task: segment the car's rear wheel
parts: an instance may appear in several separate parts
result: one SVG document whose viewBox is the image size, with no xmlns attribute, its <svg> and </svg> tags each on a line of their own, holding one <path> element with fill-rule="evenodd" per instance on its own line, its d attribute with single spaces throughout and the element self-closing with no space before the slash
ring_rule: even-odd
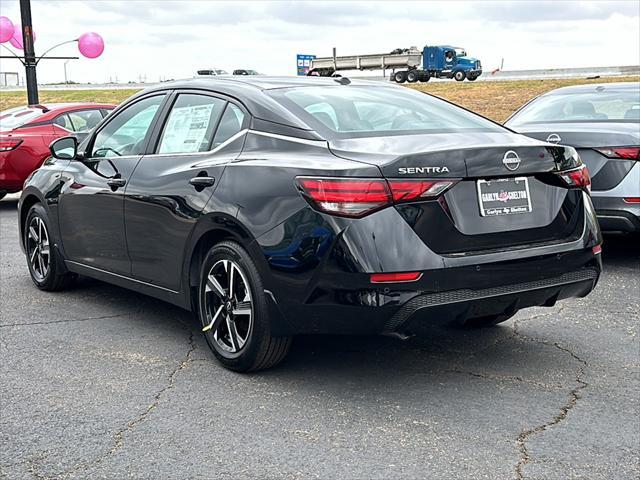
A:
<svg viewBox="0 0 640 480">
<path fill-rule="evenodd" d="M 73 279 L 73 274 L 64 271 L 63 262 L 51 241 L 50 230 L 50 222 L 46 210 L 40 203 L 35 203 L 28 212 L 23 229 L 25 250 L 29 270 L 32 281 L 40 290 L 51 291 L 64 290 Z"/>
<path fill-rule="evenodd" d="M 466 320 L 463 326 L 470 328 L 485 328 L 494 326 L 507 320 L 511 318 L 515 315 L 515 311 L 514 313 L 508 314 L 496 315 L 473 318 Z"/>
<path fill-rule="evenodd" d="M 199 287 L 199 316 L 207 342 L 216 357 L 225 367 L 238 372 L 256 371 L 272 367 L 282 361 L 290 348 L 291 337 L 275 337 L 271 335 L 269 315 L 262 280 L 253 260 L 242 246 L 232 241 L 224 241 L 212 247 L 206 256 L 201 268 Z"/>
<path fill-rule="evenodd" d="M 418 81 L 419 77 L 419 73 L 415 70 L 411 70 L 407 72 L 407 74 L 406 78 L 409 83 L 414 83 Z"/>
</svg>

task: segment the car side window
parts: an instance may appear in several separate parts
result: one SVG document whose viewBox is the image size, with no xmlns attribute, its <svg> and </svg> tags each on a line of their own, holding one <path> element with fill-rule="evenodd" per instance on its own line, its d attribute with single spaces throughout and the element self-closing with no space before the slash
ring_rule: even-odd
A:
<svg viewBox="0 0 640 480">
<path fill-rule="evenodd" d="M 103 118 L 99 110 L 85 110 L 81 111 L 69 112 L 68 115 L 72 123 L 75 132 L 83 133 L 87 132 L 95 127 Z"/>
<path fill-rule="evenodd" d="M 53 121 L 53 123 L 69 131 L 74 131 L 73 125 L 68 115 L 67 114 L 63 114 L 56 117 Z"/>
<path fill-rule="evenodd" d="M 110 120 L 97 134 L 93 143 L 92 152 L 92 157 L 113 157 L 143 154 L 144 143 L 151 125 L 166 95 L 156 95 L 139 101 L 127 107 Z"/>
<path fill-rule="evenodd" d="M 241 109 L 232 103 L 228 103 L 220 122 L 215 135 L 212 147 L 215 148 L 242 130 L 242 127 L 244 123 L 245 114 Z"/>
<path fill-rule="evenodd" d="M 196 94 L 180 94 L 174 104 L 164 127 L 158 148 L 157 153 L 163 154 L 204 152 L 210 150 L 215 129 L 227 102 L 219 98 Z"/>
</svg>

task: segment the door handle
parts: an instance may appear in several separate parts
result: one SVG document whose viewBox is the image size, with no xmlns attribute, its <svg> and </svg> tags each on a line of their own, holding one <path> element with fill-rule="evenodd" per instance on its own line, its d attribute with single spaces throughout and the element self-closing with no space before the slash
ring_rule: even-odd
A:
<svg viewBox="0 0 640 480">
<path fill-rule="evenodd" d="M 197 191 L 201 191 L 205 188 L 213 186 L 215 182 L 215 178 L 206 176 L 196 176 L 189 180 L 190 185 L 194 186 Z"/>
<path fill-rule="evenodd" d="M 107 185 L 114 191 L 126 185 L 126 180 L 122 178 L 115 178 L 115 177 L 107 180 Z"/>
</svg>

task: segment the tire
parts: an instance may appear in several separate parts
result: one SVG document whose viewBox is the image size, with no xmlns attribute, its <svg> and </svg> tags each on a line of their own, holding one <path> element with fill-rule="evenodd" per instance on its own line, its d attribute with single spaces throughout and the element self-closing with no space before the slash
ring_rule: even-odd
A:
<svg viewBox="0 0 640 480">
<path fill-rule="evenodd" d="M 419 78 L 419 74 L 418 72 L 414 70 L 411 70 L 407 72 L 406 79 L 409 83 L 413 83 L 417 82 Z"/>
<path fill-rule="evenodd" d="M 56 291 L 63 290 L 69 286 L 75 276 L 64 269 L 64 263 L 58 251 L 51 242 L 50 226 L 51 224 L 45 209 L 40 203 L 35 203 L 28 212 L 23 228 L 24 242 L 27 262 L 32 282 L 40 289 L 46 291 Z"/>
<path fill-rule="evenodd" d="M 513 312 L 515 313 L 499 315 L 482 317 L 473 318 L 469 319 L 464 323 L 464 327 L 472 329 L 485 328 L 492 327 L 506 321 L 514 316 L 518 312 Z"/>
<path fill-rule="evenodd" d="M 394 74 L 393 78 L 396 83 L 404 83 L 407 79 L 407 72 L 405 71 L 399 71 Z"/>
<path fill-rule="evenodd" d="M 245 249 L 234 241 L 224 241 L 213 246 L 207 254 L 201 268 L 198 290 L 198 315 L 208 344 L 216 358 L 224 367 L 237 372 L 257 371 L 273 367 L 282 361 L 288 352 L 292 341 L 291 337 L 272 337 L 270 331 L 270 320 L 262 280 L 255 264 Z M 230 276 L 233 275 L 233 292 L 230 292 Z"/>
<path fill-rule="evenodd" d="M 475 81 L 478 77 L 479 76 L 469 76 L 468 75 L 467 80 L 471 81 Z"/>
<path fill-rule="evenodd" d="M 422 82 L 428 82 L 430 78 L 430 76 L 429 72 L 425 71 L 422 71 L 419 77 L 419 81 Z"/>
<path fill-rule="evenodd" d="M 456 71 L 453 77 L 456 81 L 461 82 L 466 78 L 466 75 L 464 71 Z"/>
</svg>

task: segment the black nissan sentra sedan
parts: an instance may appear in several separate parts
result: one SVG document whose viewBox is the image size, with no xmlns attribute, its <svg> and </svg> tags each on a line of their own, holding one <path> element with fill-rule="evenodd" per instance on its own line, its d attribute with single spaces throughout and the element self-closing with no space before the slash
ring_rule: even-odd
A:
<svg viewBox="0 0 640 480">
<path fill-rule="evenodd" d="M 561 299 L 586 296 L 595 286 L 601 270 L 601 236 L 589 196 L 589 174 L 574 149 L 528 138 L 445 101 L 403 87 L 339 78 L 275 78 L 246 76 L 174 82 L 143 91 L 122 104 L 78 146 L 74 138 L 59 139 L 50 146 L 54 158 L 28 178 L 19 205 L 22 242 L 32 280 L 41 290 L 61 290 L 79 273 L 163 299 L 197 313 L 207 341 L 218 360 L 233 371 L 267 369 L 283 359 L 295 334 L 322 333 L 411 333 L 427 325 L 449 322 L 476 327 L 498 324 L 529 306 L 551 306 Z"/>
</svg>

